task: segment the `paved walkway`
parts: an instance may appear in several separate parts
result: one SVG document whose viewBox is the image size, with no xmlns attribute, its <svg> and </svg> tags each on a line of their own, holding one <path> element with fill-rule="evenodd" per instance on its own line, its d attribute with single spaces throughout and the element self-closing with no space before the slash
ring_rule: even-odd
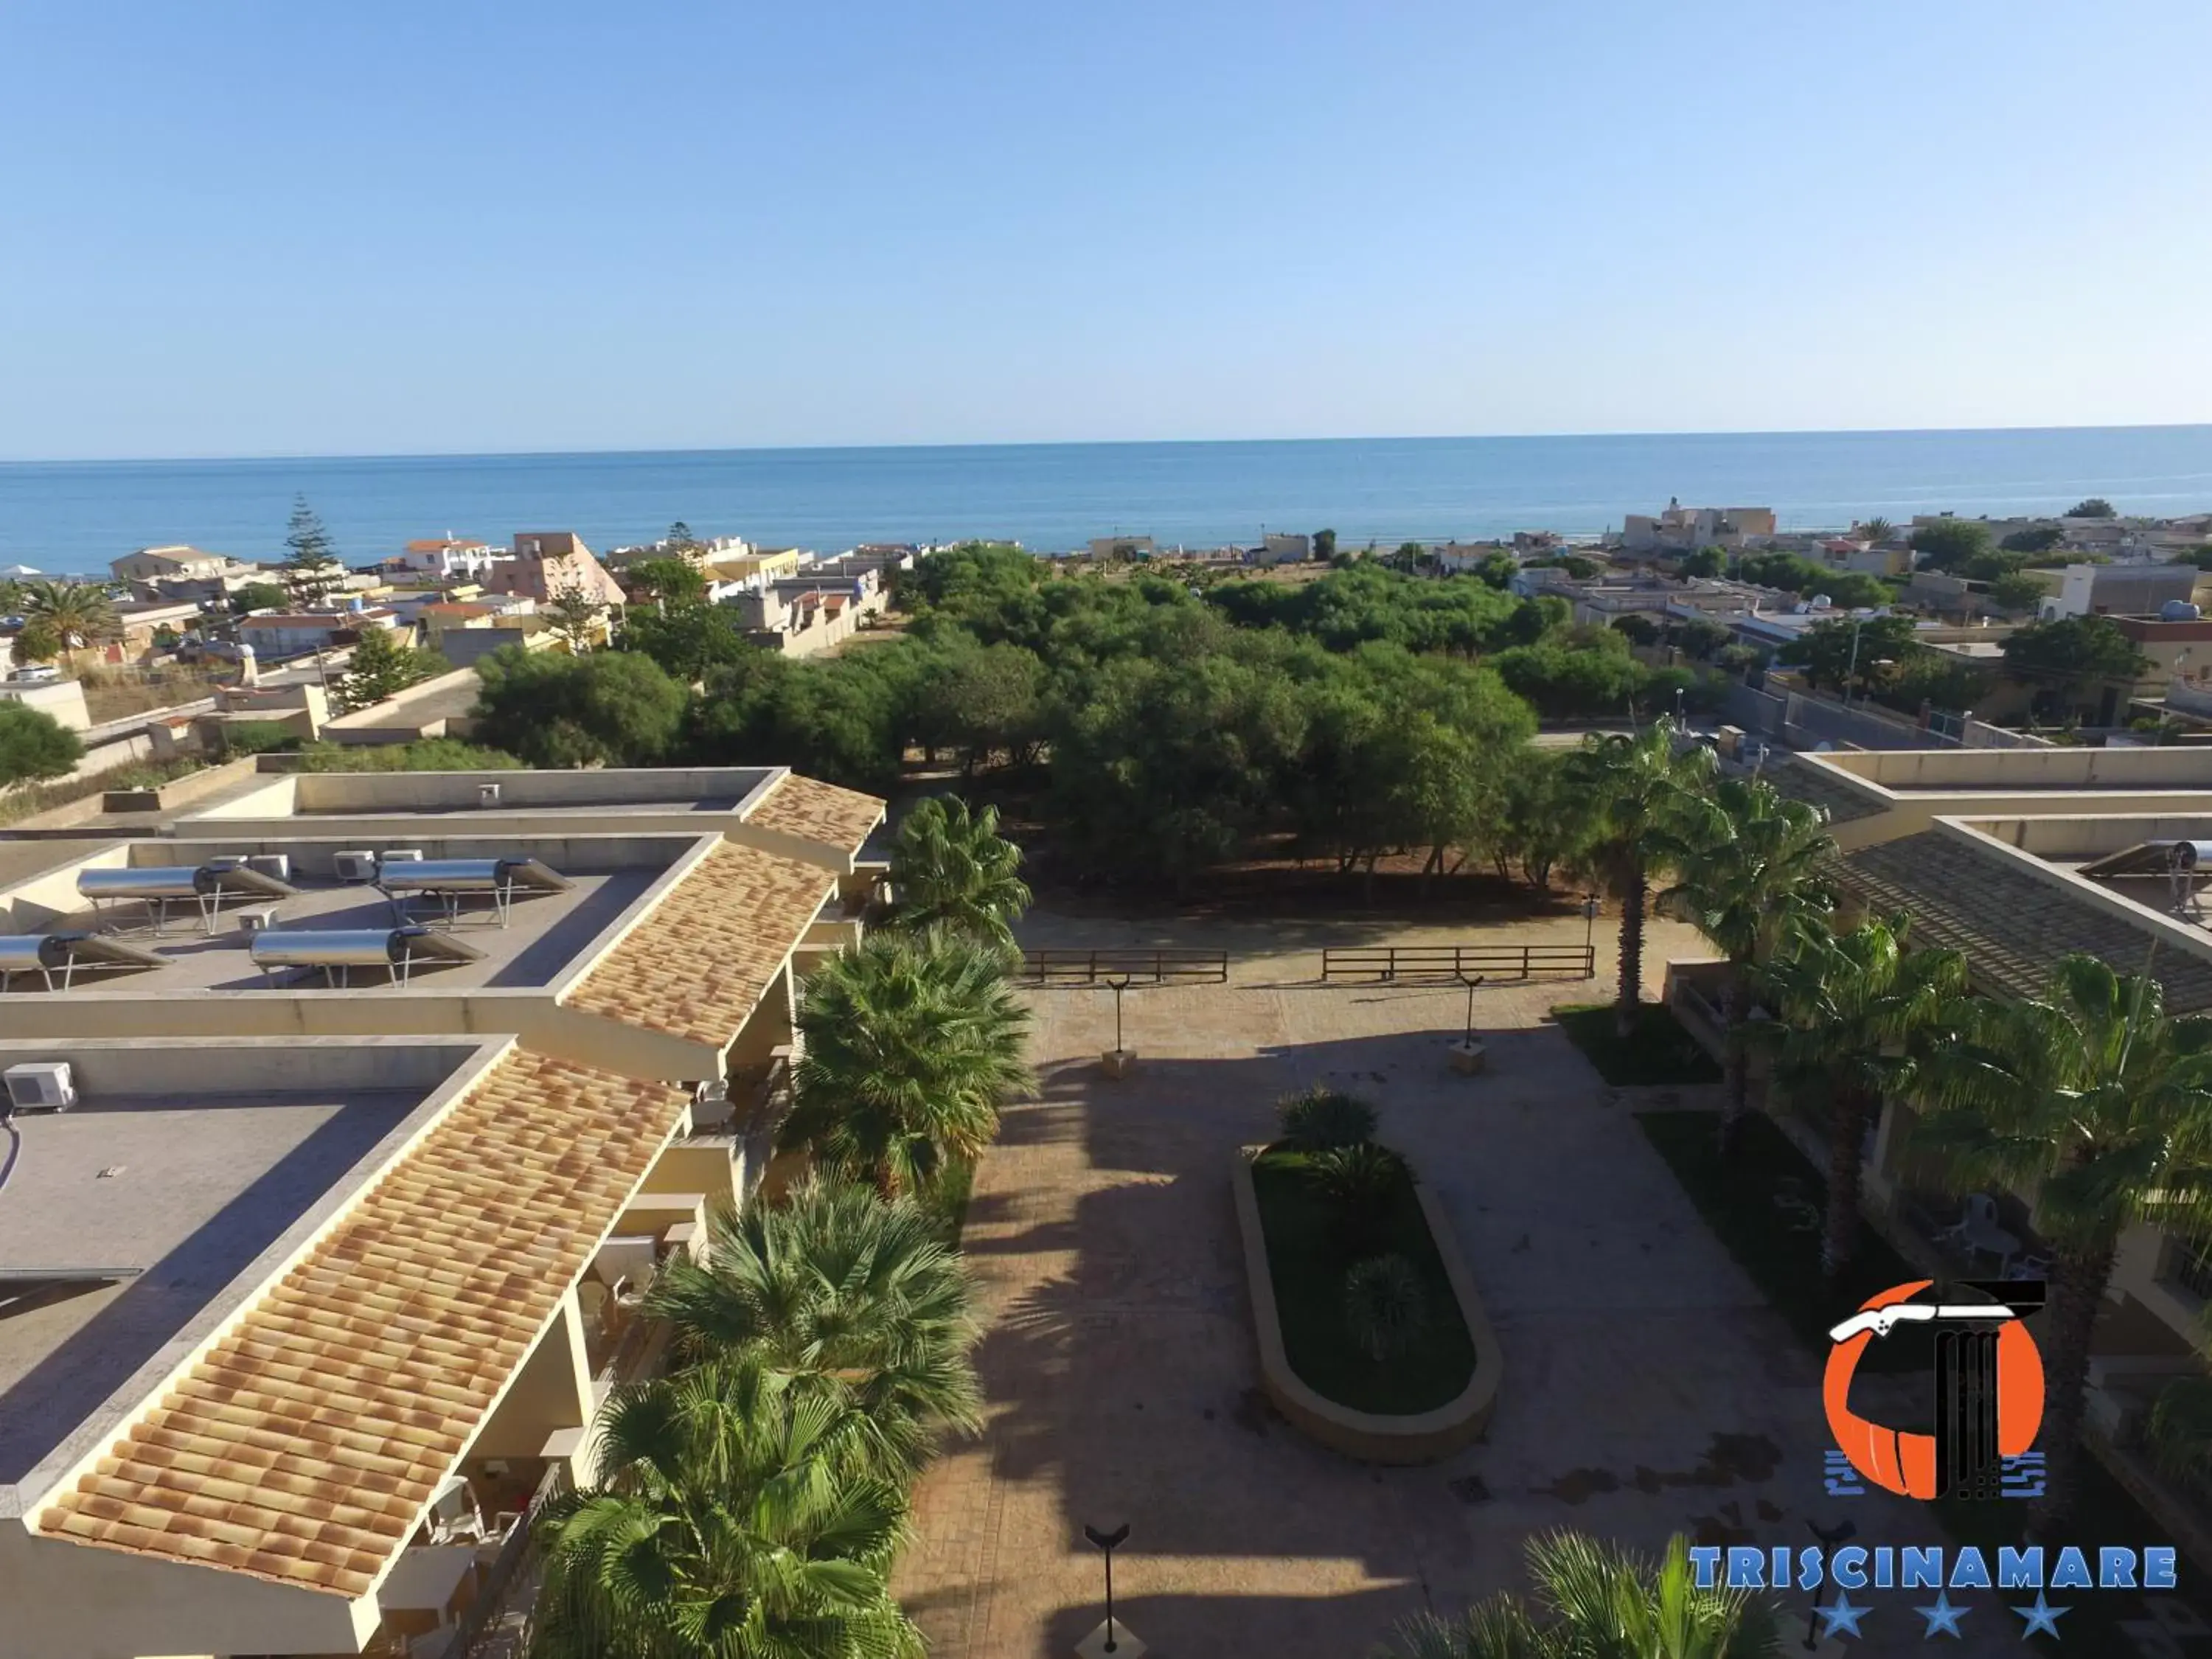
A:
<svg viewBox="0 0 2212 1659">
<path fill-rule="evenodd" d="M 1477 1005 L 1495 1070 L 1474 1081 L 1448 1073 L 1443 1048 L 1465 1016 L 1462 989 L 1316 986 L 1320 944 L 1468 938 L 1470 930 L 1079 923 L 1035 916 L 1030 944 L 1225 945 L 1237 955 L 1234 984 L 1131 992 L 1126 1021 L 1139 1069 L 1120 1085 L 1097 1077 L 1095 1055 L 1112 1042 L 1111 997 L 1091 991 L 1036 992 L 1040 1097 L 1015 1109 L 979 1171 L 967 1235 L 988 1327 L 978 1356 L 990 1408 L 987 1432 L 945 1455 L 918 1492 L 918 1538 L 896 1585 L 940 1659 L 1023 1659 L 1068 1653 L 1100 1617 L 1100 1565 L 1081 1527 L 1133 1528 L 1117 1565 L 1117 1599 L 1132 1627 L 1165 1659 L 1271 1654 L 1355 1659 L 1412 1611 L 1448 1610 L 1520 1582 L 1523 1540 L 1565 1525 L 1656 1548 L 1673 1532 L 1803 1541 L 1803 1520 L 1837 1518 L 1820 1498 L 1823 1437 L 1814 1366 L 1697 1218 L 1630 1115 L 1543 1017 L 1553 1003 L 1602 997 L 1613 966 L 1601 927 L 1598 980 L 1483 989 Z M 1326 1079 L 1377 1102 L 1384 1138 L 1408 1152 L 1448 1205 L 1502 1338 L 1506 1378 L 1488 1443 L 1441 1465 L 1405 1471 L 1359 1466 L 1304 1442 L 1262 1404 L 1226 1168 L 1232 1147 L 1268 1137 L 1279 1094 Z M 1913 1507 L 1862 1498 L 1850 1506 L 1863 1534 L 1934 1542 Z M 1686 930 L 1660 923 L 1648 959 L 1654 991 L 1667 957 L 1705 954 Z M 1583 942 L 1579 915 L 1497 934 Z M 1893 1638 L 1920 1650 L 1918 1620 L 1893 1607 Z M 1893 1650 L 1871 1621 L 1863 1654 Z"/>
</svg>

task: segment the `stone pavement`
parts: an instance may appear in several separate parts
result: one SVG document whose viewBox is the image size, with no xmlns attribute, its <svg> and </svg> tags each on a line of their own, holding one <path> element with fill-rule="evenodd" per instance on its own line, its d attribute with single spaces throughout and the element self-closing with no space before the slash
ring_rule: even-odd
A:
<svg viewBox="0 0 2212 1659">
<path fill-rule="evenodd" d="M 1602 923 L 1598 979 L 1483 988 L 1477 1008 L 1494 1069 L 1476 1080 L 1450 1075 L 1443 1051 L 1465 1015 L 1461 988 L 1318 986 L 1320 944 L 1464 940 L 1478 930 L 1096 922 L 1037 914 L 1026 930 L 1031 945 L 1188 945 L 1232 951 L 1233 983 L 1130 992 L 1125 1016 L 1139 1070 L 1120 1084 L 1097 1076 L 1096 1055 L 1112 1042 L 1112 997 L 1094 990 L 1035 992 L 1039 1097 L 1013 1109 L 978 1172 L 966 1238 L 988 1328 L 977 1355 L 989 1408 L 985 1433 L 948 1451 L 917 1492 L 917 1536 L 894 1586 L 941 1659 L 1036 1659 L 1069 1653 L 1101 1618 L 1101 1566 L 1081 1528 L 1133 1528 L 1115 1565 L 1118 1608 L 1161 1659 L 1268 1654 L 1356 1659 L 1413 1611 L 1449 1611 L 1521 1582 L 1523 1540 L 1565 1526 L 1656 1549 L 1674 1532 L 1806 1543 L 1805 1522 L 1852 1515 L 1864 1536 L 1936 1542 L 1917 1508 L 1875 1496 L 1840 1510 L 1820 1497 L 1824 1437 L 1814 1365 L 1706 1231 L 1630 1115 L 1543 1017 L 1554 1003 L 1602 998 L 1614 969 Z M 1268 1137 L 1279 1094 L 1327 1079 L 1377 1103 L 1383 1139 L 1406 1150 L 1448 1206 L 1503 1344 L 1505 1382 L 1487 1443 L 1429 1468 L 1370 1468 L 1306 1443 L 1263 1405 L 1226 1169 L 1232 1147 Z M 1920 1651 L 1920 1623 L 1892 1598 L 1854 1652 Z M 1954 1652 L 2022 1651 L 1984 1598 Z M 1687 929 L 1656 923 L 1646 964 L 1654 993 L 1667 957 L 1706 954 Z M 1580 945 L 1580 915 L 1481 932 Z"/>
</svg>

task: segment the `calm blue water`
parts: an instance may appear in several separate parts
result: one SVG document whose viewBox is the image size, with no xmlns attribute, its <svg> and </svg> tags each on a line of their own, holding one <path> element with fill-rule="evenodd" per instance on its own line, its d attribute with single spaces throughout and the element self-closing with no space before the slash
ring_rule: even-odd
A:
<svg viewBox="0 0 2212 1659">
<path fill-rule="evenodd" d="M 1595 533 L 1678 497 L 1687 505 L 1772 505 L 1786 529 L 1838 526 L 1869 514 L 2051 512 L 2100 494 L 2125 512 L 2167 514 L 2212 507 L 2212 426 L 2124 428 L 798 449 L 545 455 L 0 465 L 0 562 L 88 572 L 140 545 L 179 541 L 250 559 L 277 556 L 292 496 L 305 492 L 356 564 L 447 530 L 499 543 L 521 529 L 574 529 L 596 548 L 651 539 L 679 517 L 698 532 L 835 550 L 860 541 L 1002 537 L 1049 551 L 1117 532 L 1199 546 L 1256 540 L 1263 527 L 1301 532 L 1333 526 L 1346 544 L 1489 535 L 1530 527 Z"/>
</svg>

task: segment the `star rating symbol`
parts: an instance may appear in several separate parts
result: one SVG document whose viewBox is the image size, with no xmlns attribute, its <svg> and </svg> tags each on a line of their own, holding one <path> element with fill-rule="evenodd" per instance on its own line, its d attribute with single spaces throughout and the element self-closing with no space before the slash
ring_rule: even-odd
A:
<svg viewBox="0 0 2212 1659">
<path fill-rule="evenodd" d="M 1861 1638 L 1860 1622 L 1870 1609 L 1856 1606 L 1850 1602 L 1846 1593 L 1839 1591 L 1833 1604 L 1816 1609 L 1817 1616 L 1825 1622 L 1823 1638 L 1835 1638 L 1841 1632 L 1855 1638 Z"/>
<path fill-rule="evenodd" d="M 1939 1589 L 1937 1601 L 1931 1605 L 1914 1607 L 1914 1611 L 1927 1622 L 1923 1639 L 1931 1639 L 1940 1632 L 1956 1639 L 1963 1639 L 1959 1624 L 1968 1608 L 1950 1604 L 1946 1592 Z"/>
<path fill-rule="evenodd" d="M 2033 1605 L 2014 1605 L 2012 1610 L 2024 1619 L 2023 1641 L 2039 1633 L 2046 1633 L 2057 1639 L 2061 1635 L 2056 1626 L 2056 1620 L 2071 1609 L 2068 1606 L 2051 1607 L 2043 1591 L 2039 1589 Z"/>
</svg>

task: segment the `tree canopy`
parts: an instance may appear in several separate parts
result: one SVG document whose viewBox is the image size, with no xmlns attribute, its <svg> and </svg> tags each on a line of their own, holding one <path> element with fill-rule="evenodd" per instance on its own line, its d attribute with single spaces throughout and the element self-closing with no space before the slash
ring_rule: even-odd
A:
<svg viewBox="0 0 2212 1659">
<path fill-rule="evenodd" d="M 2030 623 L 2013 632 L 2001 644 L 2007 672 L 2016 677 L 2078 686 L 2098 680 L 2131 680 L 2147 668 L 2148 659 L 2108 617 L 2076 617 Z"/>
<path fill-rule="evenodd" d="M 331 537 L 303 495 L 295 498 L 284 540 L 289 552 L 281 568 L 281 579 L 290 604 L 303 608 L 321 604 L 343 586 L 345 572 Z"/>
<path fill-rule="evenodd" d="M 1992 538 L 1988 526 L 1978 520 L 1943 517 L 1914 529 L 1908 542 L 1923 567 L 1948 574 L 1956 572 L 1972 560 L 1992 551 Z"/>
<path fill-rule="evenodd" d="M 649 659 L 639 654 L 608 652 L 580 658 L 552 651 L 529 652 L 513 645 L 492 653 L 477 665 L 480 683 L 476 736 L 484 744 L 512 753 L 531 766 L 641 765 L 660 760 L 673 745 L 686 712 L 687 692 Z"/>
<path fill-rule="evenodd" d="M 68 774 L 84 754 L 80 738 L 46 713 L 11 699 L 0 702 L 0 785 L 58 777 Z"/>
<path fill-rule="evenodd" d="M 1816 623 L 1782 647 L 1778 658 L 1785 665 L 1802 668 L 1810 684 L 1842 687 L 1847 678 L 1863 688 L 1872 681 L 1879 661 L 1901 662 L 1923 649 L 1916 641 L 1914 622 L 1908 616 L 1887 615 L 1856 618 L 1838 618 Z"/>
</svg>

